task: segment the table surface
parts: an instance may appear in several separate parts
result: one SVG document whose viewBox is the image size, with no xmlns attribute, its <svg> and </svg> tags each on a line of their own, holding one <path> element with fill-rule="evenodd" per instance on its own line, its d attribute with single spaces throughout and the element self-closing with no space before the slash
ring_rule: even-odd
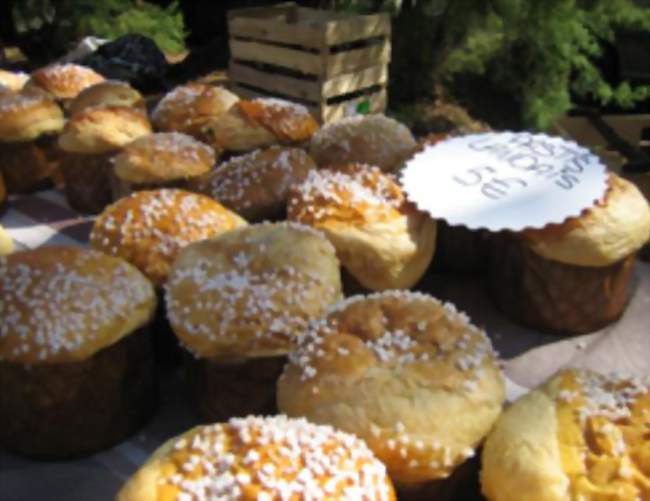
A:
<svg viewBox="0 0 650 501">
<path fill-rule="evenodd" d="M 142 430 L 130 439 L 112 449 L 81 460 L 61 462 L 35 462 L 0 452 L 0 500 L 17 501 L 77 500 L 81 501 L 113 499 L 120 486 L 146 459 L 152 451 L 166 440 L 198 423 L 185 398 L 181 371 L 171 369 L 162 375 L 160 406 L 153 420 Z M 476 324 L 485 328 L 505 362 L 505 373 L 509 376 L 508 395 L 511 400 L 526 389 L 512 382 L 526 380 L 526 369 L 521 370 L 522 362 L 532 348 L 549 347 L 549 353 L 559 344 L 557 335 L 538 332 L 515 325 L 492 307 L 479 278 L 447 275 L 439 275 L 433 280 L 431 293 L 443 300 L 450 301 L 469 314 Z M 8 210 L 0 220 L 0 224 L 8 230 L 18 248 L 32 248 L 43 245 L 61 244 L 68 245 L 85 245 L 92 223 L 92 217 L 80 217 L 66 205 L 62 194 L 56 191 L 46 191 L 35 195 L 12 199 Z M 596 334 L 614 336 L 622 329 L 640 325 L 647 331 L 650 319 L 650 264 L 638 263 L 636 271 L 633 297 L 629 308 L 621 321 Z M 586 342 L 595 338 L 588 336 L 562 341 L 561 350 L 568 360 L 572 359 L 569 352 L 583 350 Z M 644 344 L 642 348 L 650 361 L 650 344 Z"/>
</svg>

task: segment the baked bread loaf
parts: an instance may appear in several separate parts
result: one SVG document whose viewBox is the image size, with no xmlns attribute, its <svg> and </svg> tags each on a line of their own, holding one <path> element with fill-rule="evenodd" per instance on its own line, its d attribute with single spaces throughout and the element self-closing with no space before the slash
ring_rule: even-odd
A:
<svg viewBox="0 0 650 501">
<path fill-rule="evenodd" d="M 152 121 L 156 130 L 168 132 L 177 131 L 192 135 L 204 141 L 203 128 L 208 121 L 218 118 L 227 112 L 239 99 L 236 95 L 224 88 L 200 83 L 189 83 L 177 87 L 163 97 L 152 112 Z"/>
<path fill-rule="evenodd" d="M 182 346 L 194 356 L 186 359 L 191 395 L 202 418 L 208 421 L 250 413 L 273 412 L 275 405 L 275 383 L 283 367 L 287 353 L 292 350 L 297 336 L 304 330 L 310 320 L 317 317 L 331 304 L 341 298 L 340 272 L 334 249 L 323 235 L 308 227 L 290 223 L 261 223 L 224 233 L 213 239 L 195 243 L 184 248 L 172 267 L 166 289 L 166 302 L 169 321 Z"/>
<path fill-rule="evenodd" d="M 64 127 L 64 118 L 61 108 L 54 102 L 41 96 L 11 95 L 0 96 L 0 143 L 22 143 L 32 141 L 44 135 L 59 133 Z"/>
<path fill-rule="evenodd" d="M 610 173 L 609 187 L 603 199 L 578 217 L 569 219 L 561 224 L 500 237 L 490 244 L 491 252 L 489 279 L 492 297 L 500 309 L 517 321 L 537 329 L 562 333 L 577 334 L 595 331 L 618 319 L 625 309 L 629 296 L 630 282 L 636 254 L 650 236 L 650 206 L 634 185 Z"/>
<path fill-rule="evenodd" d="M 365 288 L 374 290 L 410 288 L 422 277 L 433 257 L 436 237 L 436 222 L 407 201 L 401 189 L 392 177 L 384 173 L 377 167 L 359 164 L 346 164 L 334 167 L 312 170 L 305 181 L 290 190 L 287 213 L 290 220 L 310 225 L 323 231 L 334 245 L 343 267 Z"/>
<path fill-rule="evenodd" d="M 296 145 L 307 142 L 318 128 L 318 124 L 304 106 L 284 100 L 272 98 L 258 98 L 251 100 L 241 100 L 236 103 L 222 116 L 206 124 L 205 131 L 212 139 L 212 143 L 227 151 L 244 152 L 266 147 L 277 144 L 290 145 Z"/>
<path fill-rule="evenodd" d="M 418 147 L 415 139 L 408 128 L 395 120 L 379 114 L 349 117 L 326 124 L 315 133 L 310 143 L 309 152 L 319 166 L 326 166 L 347 163 L 363 163 L 377 166 L 385 172 L 395 172 L 414 154 Z"/>
<path fill-rule="evenodd" d="M 0 86 L 12 92 L 17 93 L 21 91 L 29 79 L 29 75 L 25 73 L 21 72 L 14 72 L 0 69 Z"/>
<path fill-rule="evenodd" d="M 141 110 L 129 107 L 119 106 L 105 106 L 90 108 L 82 111 L 73 116 L 66 124 L 59 138 L 59 147 L 66 152 L 90 155 L 114 152 L 140 137 L 152 133 L 151 126 L 145 113 Z"/>
<path fill-rule="evenodd" d="M 161 501 L 171 499 L 235 499 L 243 501 L 281 499 L 347 499 L 381 501 L 395 501 L 393 488 L 383 466 L 362 441 L 351 435 L 299 419 L 288 419 L 284 416 L 232 419 L 228 423 L 197 427 L 167 442 L 155 452 L 118 493 L 117 501 Z"/>
<path fill-rule="evenodd" d="M 75 64 L 69 63 L 63 64 L 53 64 L 34 71 L 25 85 L 24 90 L 28 92 L 34 92 L 38 94 L 43 94 L 60 102 L 67 103 L 84 89 L 105 80 L 104 77 L 89 68 Z"/>
<path fill-rule="evenodd" d="M 144 110 L 145 104 L 143 96 L 135 89 L 131 87 L 128 83 L 116 80 L 106 80 L 83 89 L 70 103 L 68 109 L 70 115 L 74 115 L 88 108 L 95 107 L 115 106 L 140 108 Z"/>
<path fill-rule="evenodd" d="M 121 199 L 105 208 L 96 220 L 90 235 L 90 244 L 92 248 L 114 256 L 120 257 L 132 264 L 148 277 L 154 285 L 161 287 L 165 282 L 172 264 L 182 248 L 193 242 L 208 239 L 246 224 L 244 220 L 208 197 L 180 190 L 163 189 L 152 191 L 141 191 Z"/>
<path fill-rule="evenodd" d="M 277 146 L 273 146 L 268 148 L 254 151 L 244 155 L 232 158 L 196 181 L 192 185 L 196 190 L 212 197 L 252 222 L 283 219 L 286 214 L 287 199 L 290 187 L 305 180 L 310 170 L 317 166 L 303 149 Z"/>
<path fill-rule="evenodd" d="M 57 134 L 64 128 L 64 119 L 63 112 L 57 104 L 42 96 L 30 96 L 15 94 L 0 95 L 0 167 L 9 193 L 29 193 L 51 185 L 51 177 L 57 167 L 56 140 Z"/>
<path fill-rule="evenodd" d="M 67 123 L 59 139 L 59 145 L 63 153 L 61 169 L 65 183 L 66 198 L 71 207 L 82 213 L 97 214 L 112 201 L 112 192 L 111 185 L 113 166 L 112 159 L 119 150 L 139 137 L 151 134 L 152 128 L 145 113 L 140 109 L 117 106 L 90 107 L 71 117 Z"/>
<path fill-rule="evenodd" d="M 536 501 L 596 499 L 636 500 L 650 498 L 650 481 L 648 428 L 650 424 L 650 380 L 640 380 L 613 375 L 605 376 L 587 370 L 567 369 L 521 398 L 505 411 L 486 440 L 482 456 L 481 484 L 485 496 L 491 501 L 527 500 Z"/>
<path fill-rule="evenodd" d="M 113 198 L 117 199 L 138 190 L 162 188 L 167 187 L 186 188 L 191 180 L 209 172 L 215 164 L 215 156 L 213 150 L 208 146 L 183 133 L 171 132 L 150 134 L 140 137 L 124 147 L 120 153 L 115 156 L 112 182 Z"/>
<path fill-rule="evenodd" d="M 0 444 L 9 450 L 31 456 L 47 458 L 62 458 L 82 455 L 113 445 L 142 425 L 151 414 L 155 400 L 153 357 L 149 337 L 141 330 L 149 323 L 156 306 L 156 299 L 152 286 L 142 274 L 126 262 L 94 251 L 71 247 L 43 247 L 38 249 L 17 252 L 0 259 L 0 310 L 0 386 Z"/>
<path fill-rule="evenodd" d="M 548 225 L 541 229 L 524 230 L 523 236 L 528 246 L 537 254 L 547 259 L 571 265 L 594 267 L 606 266 L 619 261 L 636 252 L 650 239 L 650 207 L 647 200 L 635 185 L 611 172 L 608 179 L 608 189 L 604 197 L 579 217 L 571 218 L 559 225 Z"/>
<path fill-rule="evenodd" d="M 495 354 L 485 333 L 472 325 L 466 316 L 451 305 L 422 294 L 402 291 L 388 291 L 367 296 L 354 296 L 332 306 L 322 318 L 314 321 L 300 338 L 297 349 L 290 354 L 288 363 L 277 385 L 278 409 L 290 416 L 303 416 L 312 422 L 330 425 L 360 437 L 387 467 L 395 484 L 410 486 L 448 477 L 456 467 L 472 456 L 500 414 L 505 395 L 504 383 Z"/>
<path fill-rule="evenodd" d="M 4 230 L 2 226 L 0 226 L 0 256 L 8 255 L 12 252 L 14 248 L 13 241 L 10 235 Z"/>
</svg>

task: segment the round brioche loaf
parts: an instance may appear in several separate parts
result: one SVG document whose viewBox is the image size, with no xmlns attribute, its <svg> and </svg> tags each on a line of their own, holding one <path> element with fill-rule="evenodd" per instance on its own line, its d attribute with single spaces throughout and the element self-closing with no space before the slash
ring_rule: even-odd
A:
<svg viewBox="0 0 650 501">
<path fill-rule="evenodd" d="M 9 94 L 0 96 L 0 143 L 20 143 L 32 141 L 41 136 L 60 132 L 64 126 L 64 118 L 62 110 L 55 102 L 42 96 L 14 95 Z"/>
<path fill-rule="evenodd" d="M 642 380 L 614 375 L 606 376 L 584 369 L 566 369 L 518 400 L 504 412 L 487 438 L 482 455 L 481 483 L 483 492 L 490 501 L 506 501 L 524 499 L 535 501 L 594 499 L 631 500 L 650 498 L 650 455 L 648 433 L 650 422 L 650 379 Z"/>
<path fill-rule="evenodd" d="M 162 501 L 170 499 L 234 499 L 243 501 L 283 499 L 346 499 L 382 501 L 394 501 L 395 493 L 384 467 L 360 439 L 327 426 L 314 425 L 302 419 L 288 419 L 284 416 L 264 417 L 235 418 L 226 423 L 196 427 L 170 440 L 160 447 L 117 494 L 117 501 Z"/>
<path fill-rule="evenodd" d="M 310 171 L 305 181 L 291 189 L 287 209 L 288 218 L 324 231 L 337 250 L 337 254 L 343 266 L 365 288 L 375 290 L 407 288 L 413 286 L 423 275 L 432 259 L 435 250 L 436 222 L 407 201 L 401 189 L 392 177 L 384 173 L 377 167 L 359 164 L 346 164 L 333 167 Z"/>
<path fill-rule="evenodd" d="M 138 91 L 125 82 L 114 80 L 107 80 L 92 85 L 84 89 L 69 103 L 68 110 L 70 115 L 74 115 L 88 108 L 94 107 L 109 106 L 131 107 L 144 108 L 144 98 Z"/>
<path fill-rule="evenodd" d="M 388 291 L 367 296 L 353 296 L 333 306 L 300 337 L 277 387 L 278 409 L 291 416 L 303 416 L 313 422 L 331 425 L 362 438 L 386 466 L 393 481 L 401 485 L 414 485 L 448 477 L 456 467 L 473 455 L 499 415 L 505 396 L 504 380 L 488 337 L 451 305 L 422 294 L 400 291 Z"/>
<path fill-rule="evenodd" d="M 14 247 L 13 241 L 11 237 L 4 228 L 0 225 L 0 256 L 3 256 L 9 254 L 13 251 Z"/>
<path fill-rule="evenodd" d="M 286 212 L 287 200 L 291 186 L 304 181 L 308 173 L 317 166 L 303 149 L 277 146 L 273 146 L 233 158 L 222 164 L 208 174 L 200 178 L 194 183 L 197 190 L 210 196 L 251 221 L 273 220 L 282 218 Z"/>
<path fill-rule="evenodd" d="M 393 119 L 380 114 L 372 114 L 364 116 L 355 116 L 346 118 L 326 124 L 314 134 L 310 144 L 309 152 L 319 166 L 326 166 L 347 163 L 361 163 L 374 165 L 379 167 L 386 172 L 393 172 L 399 169 L 402 164 L 414 154 L 418 147 L 414 137 L 407 127 Z"/>
<path fill-rule="evenodd" d="M 0 86 L 12 92 L 18 93 L 22 90 L 26 83 L 29 79 L 29 75 L 25 73 L 21 72 L 14 72 L 0 69 Z"/>
<path fill-rule="evenodd" d="M 208 197 L 180 190 L 140 191 L 119 200 L 106 208 L 95 221 L 90 237 L 90 246 L 109 255 L 121 257 L 139 269 L 157 286 L 162 286 L 165 282 L 172 264 L 183 247 L 193 242 L 207 239 L 247 224 L 244 220 Z"/>
<path fill-rule="evenodd" d="M 25 91 L 31 91 L 42 92 L 58 101 L 69 100 L 75 97 L 84 89 L 100 82 L 104 81 L 104 77 L 89 68 L 80 65 L 69 63 L 63 64 L 53 64 L 37 70 L 32 73 L 30 78 L 25 85 Z"/>
</svg>

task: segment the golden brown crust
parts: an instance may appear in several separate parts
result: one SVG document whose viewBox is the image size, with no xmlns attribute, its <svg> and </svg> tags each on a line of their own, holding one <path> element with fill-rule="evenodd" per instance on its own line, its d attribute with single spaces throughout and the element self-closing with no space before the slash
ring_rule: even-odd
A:
<svg viewBox="0 0 650 501">
<path fill-rule="evenodd" d="M 139 137 L 150 134 L 153 130 L 144 111 L 135 108 L 115 106 L 100 107 L 88 108 L 71 117 L 65 126 L 59 138 L 59 145 L 62 150 L 72 153 L 89 154 L 101 154 L 111 152 L 123 147 Z"/>
<path fill-rule="evenodd" d="M 278 383 L 278 409 L 292 416 L 304 416 L 313 422 L 328 424 L 361 437 L 387 466 L 392 479 L 397 483 L 412 484 L 447 477 L 454 468 L 471 456 L 498 416 L 505 396 L 504 383 L 489 340 L 484 333 L 469 323 L 468 318 L 453 307 L 426 295 L 401 291 L 392 291 L 368 296 L 355 296 L 335 305 L 319 320 L 313 322 L 306 334 L 300 337 L 297 349 L 289 357 L 289 363 Z"/>
<path fill-rule="evenodd" d="M 584 211 L 579 217 L 571 218 L 561 224 L 548 225 L 541 229 L 525 230 L 522 235 L 533 251 L 545 258 L 567 264 L 582 266 L 603 267 L 619 261 L 637 252 L 650 238 L 650 205 L 635 185 L 611 172 L 608 181 L 608 189 L 604 197 L 591 208 Z"/>
<path fill-rule="evenodd" d="M 337 250 L 337 254 L 342 264 L 358 282 L 368 289 L 378 290 L 411 287 L 422 277 L 434 254 L 436 231 L 436 222 L 408 201 L 394 179 L 376 167 L 359 164 L 347 164 L 318 170 L 312 170 L 305 181 L 290 191 L 287 211 L 289 219 L 313 226 L 324 231 Z"/>
<path fill-rule="evenodd" d="M 138 268 L 157 286 L 162 286 L 166 280 L 172 264 L 182 248 L 193 242 L 214 237 L 224 232 L 246 225 L 245 221 L 210 198 L 185 191 L 164 189 L 152 191 L 140 191 L 119 200 L 106 208 L 96 220 L 90 236 L 91 247 L 107 254 L 123 258 Z"/>
<path fill-rule="evenodd" d="M 136 269 L 124 261 L 93 251 L 72 247 L 42 247 L 37 249 L 17 252 L 0 259 L 0 316 L 4 320 L 0 325 L 0 360 L 24 364 L 50 364 L 85 360 L 100 350 L 115 343 L 138 328 L 148 323 L 156 307 L 156 297 L 149 281 Z"/>
<path fill-rule="evenodd" d="M 345 118 L 325 125 L 313 135 L 310 145 L 310 153 L 319 166 L 326 166 L 344 163 L 362 163 L 376 165 L 386 172 L 396 172 L 404 162 L 414 154 L 418 147 L 417 143 L 408 128 L 395 120 L 379 114 L 371 115 Z"/>
<path fill-rule="evenodd" d="M 285 100 L 266 98 L 258 98 L 248 101 L 240 100 L 225 114 L 218 119 L 210 121 L 206 126 L 206 132 L 212 137 L 215 144 L 226 151 L 249 151 L 270 146 L 276 144 L 290 145 L 303 143 L 309 140 L 318 128 L 318 124 L 305 107 Z"/>
<path fill-rule="evenodd" d="M 28 96 L 15 94 L 0 95 L 0 142 L 9 143 L 31 141 L 44 134 L 51 134 L 60 132 L 64 126 L 64 118 L 63 113 L 59 106 L 51 100 L 41 96 Z"/>
<path fill-rule="evenodd" d="M 4 88 L 13 92 L 20 92 L 26 83 L 29 79 L 29 75 L 25 73 L 21 72 L 13 72 L 5 70 L 0 69 L 0 87 L 4 87 Z"/>
<path fill-rule="evenodd" d="M 648 452 L 647 434 L 650 423 L 650 380 L 640 380 L 613 375 L 605 376 L 586 370 L 568 368 L 514 403 L 499 419 L 487 439 L 483 450 L 481 480 L 483 492 L 492 501 L 507 501 L 525 498 L 532 501 L 551 501 L 587 499 L 647 499 L 650 494 L 650 456 Z"/>
<path fill-rule="evenodd" d="M 341 289 L 339 265 L 333 248 L 323 235 L 308 227 L 289 223 L 263 223 L 225 233 L 214 239 L 192 244 L 181 252 L 170 273 L 166 294 L 168 316 L 173 329 L 182 344 L 195 355 L 204 358 L 250 358 L 285 354 L 291 349 L 296 337 L 311 319 L 321 314 L 324 309 L 341 297 Z"/>
<path fill-rule="evenodd" d="M 100 106 L 116 106 L 144 108 L 144 98 L 138 91 L 125 82 L 114 80 L 106 80 L 86 88 L 79 93 L 69 104 L 68 109 L 70 115 L 74 115 L 88 108 Z"/>
<path fill-rule="evenodd" d="M 250 221 L 258 221 L 279 218 L 285 211 L 290 187 L 305 180 L 310 170 L 316 168 L 316 164 L 303 149 L 273 146 L 268 148 L 230 159 L 196 182 L 196 189 L 212 197 L 243 216 Z"/>
<path fill-rule="evenodd" d="M 282 499 L 289 495 L 291 499 L 353 499 L 373 501 L 395 501 L 395 493 L 384 467 L 362 441 L 351 435 L 337 431 L 327 426 L 314 425 L 302 419 L 288 419 L 284 416 L 262 418 L 250 416 L 231 420 L 227 423 L 196 427 L 164 443 L 117 494 L 117 501 L 162 501 L 181 498 L 181 493 L 193 498 L 237 499 L 243 501 Z"/>
<path fill-rule="evenodd" d="M 53 64 L 32 72 L 30 80 L 25 85 L 25 90 L 42 90 L 55 99 L 60 100 L 65 100 L 74 98 L 84 89 L 100 82 L 104 81 L 104 77 L 89 68 L 71 63 L 64 64 Z"/>
<path fill-rule="evenodd" d="M 8 255 L 12 252 L 14 248 L 13 241 L 10 235 L 6 232 L 2 226 L 0 226 L 0 256 Z"/>
<path fill-rule="evenodd" d="M 215 156 L 213 150 L 206 145 L 185 134 L 175 132 L 150 134 L 139 138 L 127 145 L 115 158 L 115 175 L 122 180 L 132 183 L 162 183 L 193 178 L 206 173 L 211 169 L 215 162 Z"/>
<path fill-rule="evenodd" d="M 198 83 L 189 83 L 175 88 L 163 97 L 152 113 L 152 121 L 156 129 L 162 131 L 175 131 L 184 132 L 193 136 L 200 135 L 203 127 L 209 120 L 216 119 L 226 113 L 239 99 L 236 95 L 224 88 Z"/>
</svg>

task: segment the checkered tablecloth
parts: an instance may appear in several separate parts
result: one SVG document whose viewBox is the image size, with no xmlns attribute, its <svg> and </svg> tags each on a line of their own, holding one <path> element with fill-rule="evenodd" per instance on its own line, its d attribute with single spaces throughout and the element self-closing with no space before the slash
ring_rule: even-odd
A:
<svg viewBox="0 0 650 501">
<path fill-rule="evenodd" d="M 475 323 L 485 328 L 497 349 L 506 361 L 504 368 L 507 377 L 509 399 L 513 399 L 563 366 L 585 366 L 604 371 L 615 370 L 640 374 L 650 374 L 650 264 L 639 263 L 635 271 L 633 297 L 622 319 L 609 327 L 589 335 L 564 339 L 517 326 L 494 310 L 486 296 L 480 280 L 474 277 L 441 277 L 434 286 L 432 293 L 443 300 L 450 301 L 469 314 Z M 44 501 L 53 500 L 80 501 L 111 500 L 122 484 L 162 442 L 198 423 L 185 402 L 181 374 L 177 371 L 164 374 L 161 383 L 161 402 L 159 410 L 152 422 L 136 436 L 112 449 L 82 460 L 50 463 L 34 462 L 0 452 L 0 501 Z M 0 221 L 15 241 L 17 248 L 32 248 L 44 245 L 86 245 L 93 218 L 80 216 L 68 207 L 62 194 L 53 190 L 11 199 L 9 208 Z"/>
</svg>

